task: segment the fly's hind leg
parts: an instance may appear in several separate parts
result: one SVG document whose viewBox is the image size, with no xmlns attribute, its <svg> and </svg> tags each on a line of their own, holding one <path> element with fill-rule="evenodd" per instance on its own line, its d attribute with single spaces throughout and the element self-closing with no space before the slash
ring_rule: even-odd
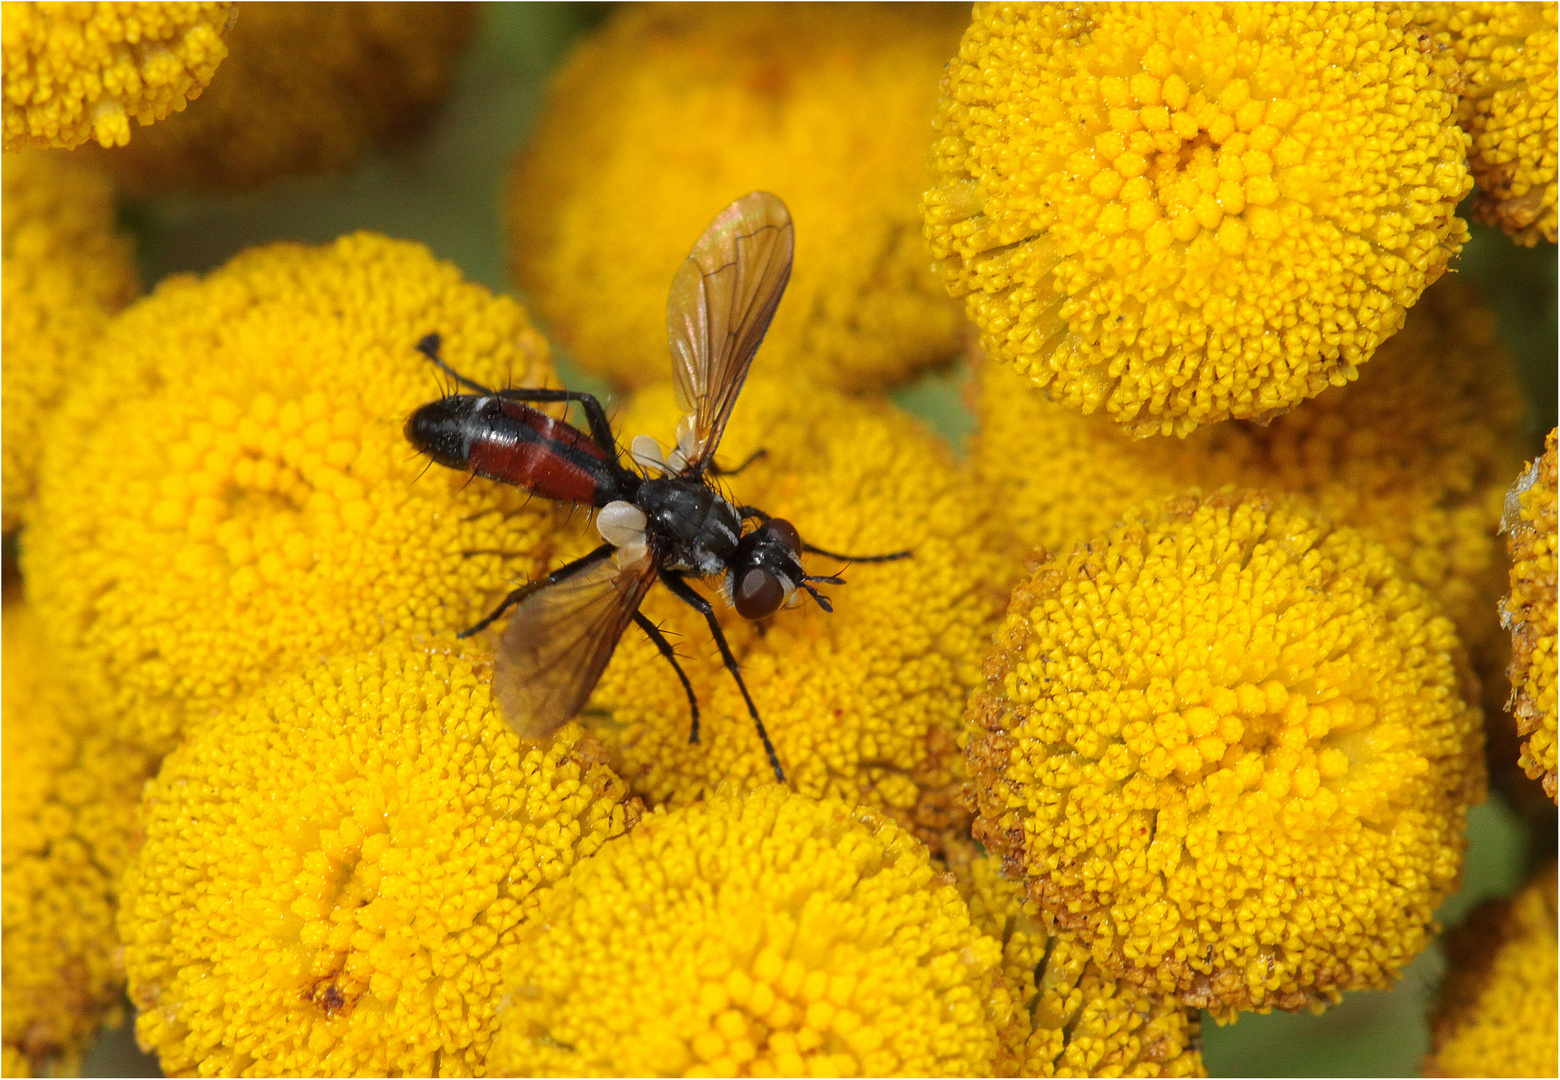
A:
<svg viewBox="0 0 1560 1080">
<path fill-rule="evenodd" d="M 603 544 L 589 553 L 549 573 L 545 578 L 528 583 L 512 591 L 490 614 L 468 629 L 457 634 L 458 640 L 471 637 L 485 629 L 499 618 L 508 610 L 542 588 L 557 584 L 611 555 L 615 549 L 612 544 Z"/>
</svg>

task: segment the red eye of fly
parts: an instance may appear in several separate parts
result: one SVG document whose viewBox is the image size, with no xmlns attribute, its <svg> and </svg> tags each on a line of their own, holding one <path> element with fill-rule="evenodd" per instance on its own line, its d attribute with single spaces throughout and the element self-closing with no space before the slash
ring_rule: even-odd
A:
<svg viewBox="0 0 1560 1080">
<path fill-rule="evenodd" d="M 737 586 L 734 604 L 739 614 L 748 619 L 760 619 L 773 614 L 784 600 L 785 590 L 776 575 L 764 569 L 754 568 L 743 574 Z"/>
<path fill-rule="evenodd" d="M 795 554 L 801 554 L 802 542 L 798 531 L 788 520 L 780 518 L 771 518 L 764 526 L 770 530 Z"/>
</svg>

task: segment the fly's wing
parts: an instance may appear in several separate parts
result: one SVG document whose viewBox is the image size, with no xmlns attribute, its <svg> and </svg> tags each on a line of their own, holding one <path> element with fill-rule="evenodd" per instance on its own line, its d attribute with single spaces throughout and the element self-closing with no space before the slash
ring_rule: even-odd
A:
<svg viewBox="0 0 1560 1080">
<path fill-rule="evenodd" d="M 713 456 L 750 365 L 770 323 L 790 276 L 795 234 L 787 208 L 777 196 L 759 190 L 739 198 L 720 213 L 703 234 L 672 281 L 667 317 L 678 403 L 693 419 L 693 446 L 685 473 L 705 468 Z"/>
<path fill-rule="evenodd" d="M 520 602 L 504 632 L 494 663 L 493 693 L 505 722 L 524 739 L 544 739 L 582 710 L 657 572 L 657 562 L 647 549 L 640 549 L 640 554 L 620 567 L 613 553 L 606 553 L 568 578 L 540 588 Z"/>
</svg>

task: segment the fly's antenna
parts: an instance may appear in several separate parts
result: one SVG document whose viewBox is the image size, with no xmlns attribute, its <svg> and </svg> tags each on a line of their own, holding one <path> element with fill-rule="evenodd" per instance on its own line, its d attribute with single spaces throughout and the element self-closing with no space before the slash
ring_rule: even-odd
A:
<svg viewBox="0 0 1560 1080">
<path fill-rule="evenodd" d="M 809 580 L 804 579 L 801 586 L 809 593 L 821 609 L 828 613 L 833 613 L 832 604 L 828 598 L 811 584 Z M 832 579 L 837 581 L 840 579 Z"/>
</svg>

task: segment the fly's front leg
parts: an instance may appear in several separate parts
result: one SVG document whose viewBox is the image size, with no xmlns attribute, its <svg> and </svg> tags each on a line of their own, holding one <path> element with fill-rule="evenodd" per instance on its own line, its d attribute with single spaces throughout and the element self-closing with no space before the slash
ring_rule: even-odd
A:
<svg viewBox="0 0 1560 1080">
<path fill-rule="evenodd" d="M 616 550 L 612 544 L 604 544 L 585 555 L 559 568 L 538 581 L 530 582 L 513 591 L 487 616 L 471 627 L 457 635 L 458 640 L 469 638 L 488 627 L 506 611 L 540 589 L 556 584 L 610 556 Z"/>
<path fill-rule="evenodd" d="M 733 476 L 738 474 L 760 459 L 767 456 L 767 449 L 760 448 L 756 450 L 738 466 L 731 468 L 722 468 L 711 459 L 706 471 L 715 476 Z"/>
<path fill-rule="evenodd" d="M 692 717 L 690 744 L 695 744 L 699 742 L 700 716 L 696 695 L 689 680 L 677 660 L 673 648 L 658 627 L 640 612 L 636 611 L 633 616 L 634 620 L 657 647 L 671 665 L 682 683 L 688 698 Z"/>
</svg>

